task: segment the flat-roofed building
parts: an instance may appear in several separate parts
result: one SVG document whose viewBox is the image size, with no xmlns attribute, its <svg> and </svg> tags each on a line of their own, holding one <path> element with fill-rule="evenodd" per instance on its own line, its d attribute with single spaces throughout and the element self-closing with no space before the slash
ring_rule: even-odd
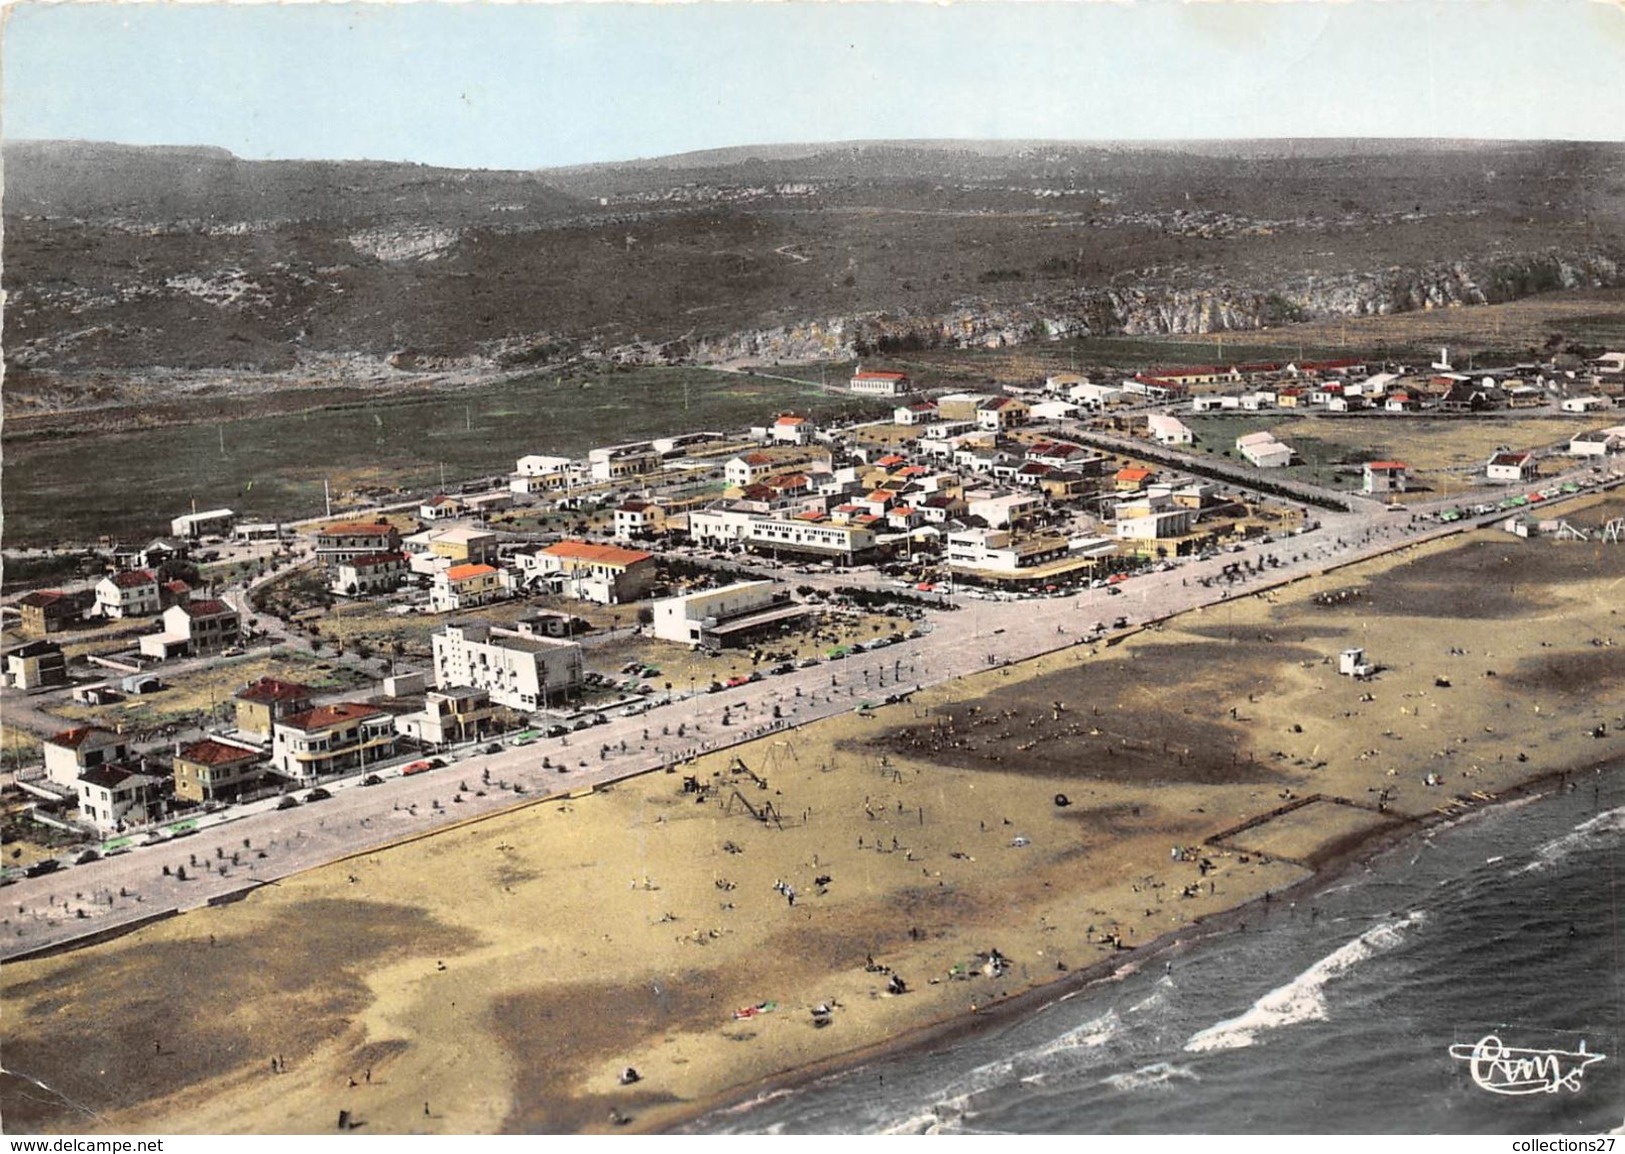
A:
<svg viewBox="0 0 1625 1154">
<path fill-rule="evenodd" d="M 232 510 L 223 508 L 201 512 L 189 513 L 171 520 L 171 534 L 176 537 L 195 539 L 206 536 L 222 536 L 230 533 L 236 515 Z"/>
<path fill-rule="evenodd" d="M 437 686 L 485 689 L 493 702 L 523 711 L 565 703 L 581 686 L 583 678 L 582 646 L 575 642 L 539 636 L 529 636 L 480 622 L 451 624 L 431 638 Z"/>
<path fill-rule="evenodd" d="M 67 685 L 69 680 L 65 655 L 61 645 L 40 638 L 4 651 L 6 680 L 14 689 L 31 690 Z"/>
<path fill-rule="evenodd" d="M 318 530 L 316 536 L 315 551 L 317 559 L 325 566 L 331 569 L 344 562 L 370 555 L 400 551 L 401 542 L 399 531 L 389 523 L 372 521 L 352 521 L 335 523 Z"/>
<path fill-rule="evenodd" d="M 653 605 L 653 632 L 656 637 L 668 641 L 713 649 L 739 644 L 764 630 L 779 626 L 804 615 L 806 608 L 792 601 L 789 589 L 779 582 L 763 580 L 740 582 L 718 588 L 655 601 Z"/>
</svg>

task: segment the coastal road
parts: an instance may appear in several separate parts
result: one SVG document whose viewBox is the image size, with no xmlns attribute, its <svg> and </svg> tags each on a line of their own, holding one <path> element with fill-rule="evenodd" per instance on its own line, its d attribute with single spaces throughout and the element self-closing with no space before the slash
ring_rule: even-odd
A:
<svg viewBox="0 0 1625 1154">
<path fill-rule="evenodd" d="M 1447 525 L 1379 508 L 1322 515 L 1318 529 L 1137 578 L 1118 586 L 1038 601 L 988 601 L 959 596 L 960 611 L 931 614 L 932 630 L 922 637 L 724 691 L 683 698 L 576 733 L 486 755 L 469 751 L 443 768 L 406 778 L 391 773 L 381 785 L 364 788 L 355 777 L 329 786 L 333 798 L 282 811 L 270 799 L 205 817 L 197 832 L 6 886 L 0 908 L 0 959 L 18 956 L 172 911 L 194 908 L 255 886 L 472 818 L 672 766 L 690 757 L 850 711 L 856 706 L 1075 645 L 1088 645 L 1093 625 L 1127 616 L 1130 629 L 1202 606 L 1262 591 L 1297 579 L 1472 527 L 1471 521 Z M 1248 568 L 1240 578 L 1226 579 L 1224 568 L 1245 562 Z"/>
</svg>

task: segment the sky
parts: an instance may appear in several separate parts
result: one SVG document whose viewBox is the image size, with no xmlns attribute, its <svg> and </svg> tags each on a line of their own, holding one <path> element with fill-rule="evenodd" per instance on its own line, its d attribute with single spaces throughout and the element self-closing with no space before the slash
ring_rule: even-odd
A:
<svg viewBox="0 0 1625 1154">
<path fill-rule="evenodd" d="M 77 139 L 224 147 L 244 158 L 381 159 L 464 167 L 523 169 L 640 158 L 737 145 L 887 139 L 1136 140 L 1367 136 L 1625 140 L 1625 3 L 1606 0 L 1406 0 L 1290 3 L 1138 2 L 779 2 L 415 4 L 24 3 L 6 9 L 0 129 L 6 139 Z"/>
</svg>

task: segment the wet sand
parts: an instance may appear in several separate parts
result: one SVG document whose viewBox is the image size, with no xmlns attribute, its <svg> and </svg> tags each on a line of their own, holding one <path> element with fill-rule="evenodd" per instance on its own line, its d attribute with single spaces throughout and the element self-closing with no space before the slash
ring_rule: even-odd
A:
<svg viewBox="0 0 1625 1154">
<path fill-rule="evenodd" d="M 866 715 L 850 714 L 575 799 L 550 801 L 290 878 L 230 905 L 191 913 L 82 950 L 5 966 L 6 1065 L 77 1104 L 22 1102 L 16 1079 L 0 1086 L 0 1108 L 32 1129 L 69 1131 L 307 1132 L 332 1130 L 342 1109 L 366 1132 L 582 1131 L 666 1128 L 717 1102 L 886 1046 L 940 1038 L 1130 960 L 1125 950 L 1213 929 L 1268 891 L 1318 883 L 1349 858 L 1542 776 L 1625 754 L 1625 546 L 1529 541 L 1481 531 L 1186 615 L 1110 648 L 1082 646 L 945 685 Z M 1383 672 L 1363 683 L 1336 674 L 1337 651 L 1362 644 Z M 1362 595 L 1320 606 L 1311 595 L 1348 588 Z M 821 1002 L 834 1008 L 823 1028 L 810 1011 Z M 995 947 L 1009 964 L 995 973 L 986 956 Z"/>
</svg>

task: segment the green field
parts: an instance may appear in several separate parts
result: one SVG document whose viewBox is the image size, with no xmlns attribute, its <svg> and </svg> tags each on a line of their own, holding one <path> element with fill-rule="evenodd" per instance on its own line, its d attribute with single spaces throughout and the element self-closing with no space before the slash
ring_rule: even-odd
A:
<svg viewBox="0 0 1625 1154">
<path fill-rule="evenodd" d="M 248 518 L 294 519 L 321 515 L 325 478 L 336 495 L 354 489 L 418 492 L 447 483 L 511 472 L 518 457 L 532 452 L 576 456 L 597 445 L 703 429 L 742 429 L 788 407 L 822 416 L 875 407 L 783 381 L 678 367 L 606 371 L 595 379 L 559 384 L 550 376 L 427 396 L 392 396 L 362 405 L 202 425 L 115 433 L 5 438 L 4 534 L 8 545 L 92 542 L 101 535 L 130 541 L 168 532 L 169 519 L 192 508 L 230 507 Z"/>
</svg>

